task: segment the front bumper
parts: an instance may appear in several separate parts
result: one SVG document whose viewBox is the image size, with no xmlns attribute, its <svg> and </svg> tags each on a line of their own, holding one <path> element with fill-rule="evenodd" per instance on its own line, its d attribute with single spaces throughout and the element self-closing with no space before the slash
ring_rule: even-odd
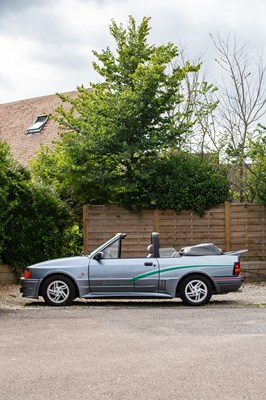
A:
<svg viewBox="0 0 266 400">
<path fill-rule="evenodd" d="M 20 293 L 22 293 L 22 297 L 39 299 L 39 297 L 38 295 L 40 283 L 41 281 L 38 279 L 27 279 L 23 277 L 20 280 Z"/>
</svg>

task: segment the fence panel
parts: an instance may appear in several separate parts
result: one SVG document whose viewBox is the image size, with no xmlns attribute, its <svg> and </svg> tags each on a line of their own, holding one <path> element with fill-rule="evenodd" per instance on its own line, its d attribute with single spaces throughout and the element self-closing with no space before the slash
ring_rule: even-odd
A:
<svg viewBox="0 0 266 400">
<path fill-rule="evenodd" d="M 154 220 L 154 212 L 150 210 L 143 210 L 141 214 L 131 213 L 126 209 L 114 206 L 84 206 L 83 211 L 84 235 L 84 251 L 91 251 L 100 244 L 117 232 L 126 232 L 129 240 L 126 241 L 123 247 L 123 252 L 126 257 L 135 256 L 146 256 L 147 254 L 146 249 L 150 241 L 151 232 L 155 231 Z"/>
<path fill-rule="evenodd" d="M 231 249 L 241 248 L 245 248 L 249 250 L 246 259 L 250 261 L 253 260 L 266 260 L 266 207 L 262 205 L 252 204 L 245 205 L 243 204 L 232 204 L 230 213 L 231 227 Z"/>
<path fill-rule="evenodd" d="M 206 212 L 204 216 L 200 217 L 193 212 L 187 211 L 183 211 L 180 213 L 176 213 L 172 210 L 170 211 L 159 211 L 159 230 L 162 245 L 168 245 L 170 244 L 179 249 L 185 246 L 196 244 L 200 242 L 213 242 L 224 249 L 225 245 L 225 229 L 224 206 L 221 206 Z"/>
<path fill-rule="evenodd" d="M 212 242 L 226 251 L 242 249 L 250 250 L 242 260 L 249 261 L 266 261 L 266 209 L 265 205 L 249 204 L 234 204 L 226 203 L 207 211 L 202 218 L 190 211 L 184 211 L 177 213 L 173 210 L 155 210 L 145 209 L 140 214 L 132 213 L 123 208 L 114 206 L 84 206 L 83 211 L 84 233 L 84 251 L 90 251 L 117 232 L 126 232 L 128 239 L 125 243 L 124 250 L 124 256 L 145 256 L 147 247 L 150 242 L 150 235 L 152 231 L 159 231 L 161 247 L 174 247 L 179 249 L 185 246 L 206 242 Z"/>
</svg>

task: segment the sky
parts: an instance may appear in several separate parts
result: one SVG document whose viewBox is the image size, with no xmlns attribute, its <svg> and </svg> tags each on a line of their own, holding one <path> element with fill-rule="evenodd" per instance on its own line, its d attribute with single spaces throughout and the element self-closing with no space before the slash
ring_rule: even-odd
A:
<svg viewBox="0 0 266 400">
<path fill-rule="evenodd" d="M 266 0 L 260 0 L 64 0 L 0 0 L 0 104 L 36 97 L 75 90 L 78 85 L 89 86 L 89 82 L 98 82 L 100 78 L 93 69 L 91 61 L 95 61 L 92 50 L 100 51 L 108 46 L 115 50 L 115 43 L 109 31 L 109 27 L 112 19 L 117 23 L 127 26 L 129 15 L 132 15 L 139 24 L 143 17 L 150 17 L 151 32 L 149 38 L 150 44 L 161 45 L 172 41 L 179 49 L 183 49 L 190 60 L 201 59 L 212 81 L 216 80 L 217 66 L 214 61 L 216 56 L 210 33 L 225 38 L 229 35 L 235 35 L 239 41 L 249 42 L 253 50 L 252 57 L 259 57 L 264 51 L 263 58 L 266 64 Z"/>
</svg>

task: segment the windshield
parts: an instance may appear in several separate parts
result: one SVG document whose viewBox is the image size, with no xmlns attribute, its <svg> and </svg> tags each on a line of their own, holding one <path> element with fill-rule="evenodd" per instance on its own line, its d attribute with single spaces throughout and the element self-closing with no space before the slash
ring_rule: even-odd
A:
<svg viewBox="0 0 266 400">
<path fill-rule="evenodd" d="M 118 259 L 121 246 L 121 239 L 126 236 L 125 235 L 120 233 L 118 233 L 110 239 L 106 241 L 90 253 L 90 256 L 93 257 L 96 253 L 101 252 L 111 251 L 111 254 L 115 254 L 117 255 L 112 257 L 117 258 Z M 112 245 L 112 249 L 111 247 Z"/>
</svg>

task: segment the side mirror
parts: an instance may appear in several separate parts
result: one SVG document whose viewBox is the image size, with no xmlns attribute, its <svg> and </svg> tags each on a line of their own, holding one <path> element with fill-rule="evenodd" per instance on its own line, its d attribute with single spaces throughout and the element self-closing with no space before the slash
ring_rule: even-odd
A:
<svg viewBox="0 0 266 400">
<path fill-rule="evenodd" d="M 99 252 L 95 254 L 94 259 L 98 261 L 99 261 L 104 258 L 103 256 L 103 252 Z"/>
</svg>

